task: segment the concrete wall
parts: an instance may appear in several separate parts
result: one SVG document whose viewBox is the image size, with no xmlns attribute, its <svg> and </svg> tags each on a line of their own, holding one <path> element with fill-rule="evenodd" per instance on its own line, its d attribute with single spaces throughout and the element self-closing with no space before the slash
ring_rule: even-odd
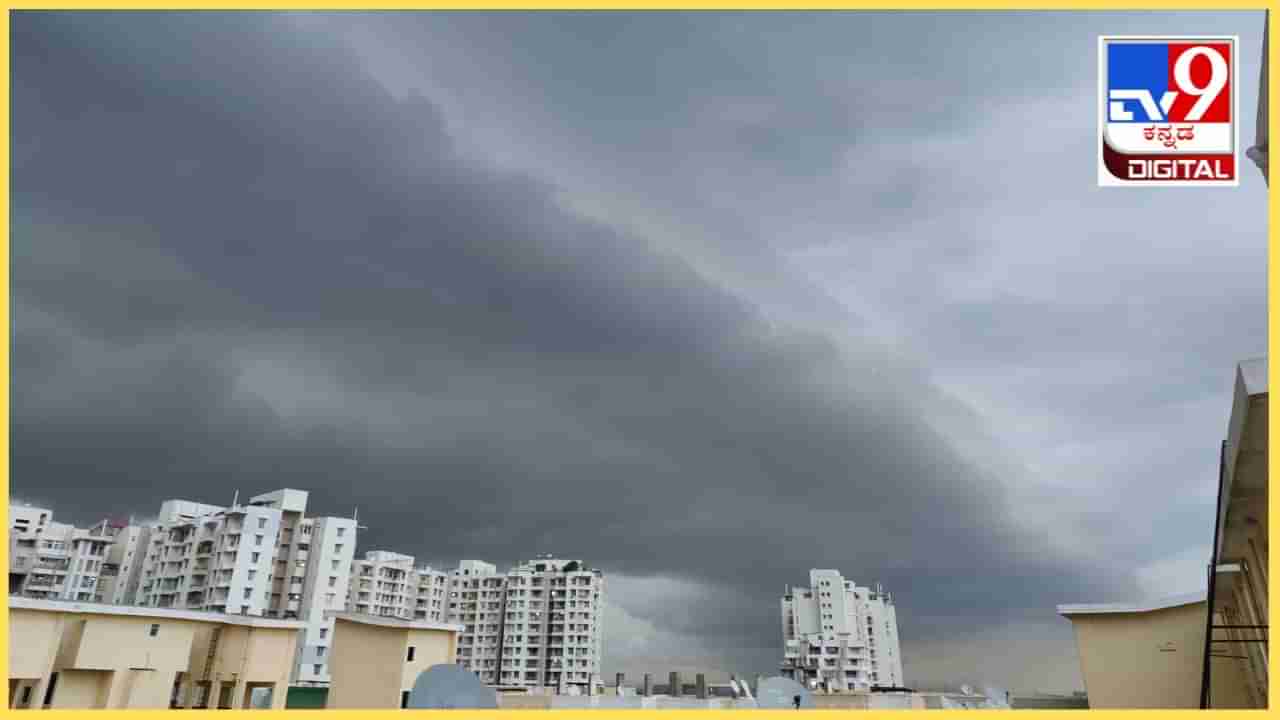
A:
<svg viewBox="0 0 1280 720">
<path fill-rule="evenodd" d="M 195 630 L 188 663 L 188 678 L 200 678 L 204 676 L 205 666 L 209 661 L 209 651 L 216 629 L 221 629 L 217 636 L 217 645 L 209 672 L 209 678 L 229 682 L 233 675 L 239 682 L 259 685 L 272 684 L 272 709 L 284 709 L 300 631 L 295 629 L 223 625 L 201 625 Z"/>
<path fill-rule="evenodd" d="M 51 707 L 55 709 L 84 709 L 104 707 L 111 687 L 114 673 L 107 671 L 75 670 L 63 670 L 58 673 L 57 684 Z"/>
<path fill-rule="evenodd" d="M 400 657 L 403 667 L 401 686 L 400 691 L 411 690 L 420 674 L 434 665 L 455 663 L 456 657 L 456 633 L 440 630 L 426 630 L 416 629 L 408 631 L 405 642 L 405 651 Z M 415 658 L 413 662 L 407 662 L 407 650 L 410 646 L 415 649 Z"/>
<path fill-rule="evenodd" d="M 55 708 L 169 708 L 176 679 L 183 677 L 183 692 L 189 687 L 193 659 L 202 671 L 213 628 L 220 627 L 226 643 L 221 642 L 214 658 L 216 672 L 213 681 L 238 682 L 234 690 L 242 693 L 251 684 L 273 686 L 273 707 L 283 708 L 297 628 L 254 628 L 224 623 L 218 616 L 198 617 L 150 616 L 55 608 L 10 608 L 10 653 L 12 690 L 22 695 L 31 687 L 31 707 L 40 707 L 50 684 L 54 687 L 50 705 Z"/>
<path fill-rule="evenodd" d="M 500 709 L 532 709 L 545 710 L 551 708 L 551 695 L 517 693 L 504 694 L 498 693 L 498 704 Z"/>
<path fill-rule="evenodd" d="M 17 679 L 38 679 L 48 674 L 53 663 L 59 646 L 64 618 L 57 614 L 12 608 L 9 612 L 9 677 Z"/>
<path fill-rule="evenodd" d="M 1207 605 L 1201 602 L 1173 608 L 1140 613 L 1079 614 L 1070 617 L 1075 631 L 1085 685 L 1090 707 L 1095 709 L 1170 708 L 1199 708 Z"/>
<path fill-rule="evenodd" d="M 155 668 L 178 672 L 186 669 L 197 623 L 135 616 L 88 615 L 84 617 L 77 647 L 73 655 L 66 658 L 65 665 L 79 669 Z M 159 625 L 157 633 L 153 638 L 150 633 L 152 625 Z"/>
<path fill-rule="evenodd" d="M 407 630 L 344 620 L 340 618 L 335 621 L 331 667 L 332 678 L 326 704 L 326 708 L 369 709 L 399 709 L 403 684 L 405 656 L 408 636 Z"/>
<path fill-rule="evenodd" d="M 867 693 L 848 693 L 846 694 L 816 694 L 812 695 L 816 709 L 868 709 L 870 698 Z"/>
</svg>

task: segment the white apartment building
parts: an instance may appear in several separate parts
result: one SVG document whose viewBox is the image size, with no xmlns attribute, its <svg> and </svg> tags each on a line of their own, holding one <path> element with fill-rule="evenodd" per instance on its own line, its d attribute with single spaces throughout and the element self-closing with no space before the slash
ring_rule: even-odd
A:
<svg viewBox="0 0 1280 720">
<path fill-rule="evenodd" d="M 354 560 L 352 564 L 352 578 L 347 600 L 347 610 L 363 614 L 404 619 L 413 618 L 411 607 L 415 604 L 418 589 L 412 578 L 415 560 L 413 556 L 387 551 L 367 551 L 363 560 Z"/>
<path fill-rule="evenodd" d="M 34 598 L 93 601 L 97 598 L 99 576 L 103 568 L 111 538 L 93 534 L 68 524 L 55 522 L 51 509 L 27 506 L 10 507 L 10 594 Z"/>
<path fill-rule="evenodd" d="M 351 586 L 347 601 L 348 611 L 385 617 L 442 622 L 448 617 L 449 574 L 429 567 L 416 567 L 414 556 L 386 551 L 368 551 L 363 560 L 353 560 Z"/>
<path fill-rule="evenodd" d="M 357 524 L 353 518 L 321 517 L 301 520 L 301 539 L 296 543 L 296 551 L 306 555 L 295 555 L 295 564 L 302 560 L 308 561 L 298 617 L 308 624 L 299 637 L 301 643 L 293 683 L 327 685 L 331 679 L 329 664 L 335 620 L 328 614 L 345 610 L 356 540 Z"/>
<path fill-rule="evenodd" d="M 99 579 L 95 602 L 120 605 L 134 605 L 141 578 L 149 540 L 150 528 L 132 524 L 116 523 L 109 520 L 104 520 L 89 531 L 93 534 L 111 538 L 112 542 L 107 549 L 107 553 Z"/>
<path fill-rule="evenodd" d="M 25 505 L 12 505 L 9 509 L 9 594 L 26 595 L 26 585 L 33 568 L 39 563 L 37 538 L 52 521 L 52 509 Z M 38 592 L 48 592 L 42 588 Z"/>
<path fill-rule="evenodd" d="M 458 640 L 457 663 L 475 673 L 485 684 L 505 688 L 546 688 L 559 693 L 585 692 L 600 685 L 603 577 L 599 570 L 589 569 L 579 561 L 542 557 L 500 574 L 495 564 L 465 559 L 449 573 L 415 565 L 414 556 L 384 551 L 369 551 L 363 560 L 353 561 L 348 610 L 378 616 L 452 623 L 462 627 Z"/>
<path fill-rule="evenodd" d="M 879 586 L 873 589 L 859 586 L 845 579 L 838 571 L 813 569 L 810 573 L 810 586 L 803 588 L 787 588 L 781 602 L 784 648 L 783 674 L 808 686 L 831 692 L 867 690 L 874 686 L 899 687 L 904 683 L 895 607 L 891 596 Z"/>
<path fill-rule="evenodd" d="M 136 602 L 141 605 L 304 620 L 307 626 L 299 635 L 299 645 L 291 683 L 305 685 L 329 683 L 328 656 L 334 621 L 325 617 L 326 612 L 344 610 L 357 531 L 354 519 L 329 517 L 305 518 L 307 492 L 284 488 L 224 507 L 183 500 L 163 502 L 157 523 L 150 528 Z"/>
<path fill-rule="evenodd" d="M 136 604 L 152 607 L 197 610 L 264 617 L 269 601 L 270 575 L 281 514 L 278 509 L 237 504 L 208 513 L 192 516 L 161 511 L 162 521 L 151 530 Z"/>
<path fill-rule="evenodd" d="M 448 612 L 449 622 L 464 626 L 458 640 L 457 663 L 476 673 L 483 683 L 497 686 L 501 645 L 503 609 L 506 596 L 506 579 L 498 573 L 495 565 L 477 560 L 463 560 L 451 574 Z"/>
<path fill-rule="evenodd" d="M 505 601 L 502 624 L 499 685 L 503 687 L 546 687 L 561 693 L 588 693 L 600 686 L 604 581 L 601 571 L 586 567 L 581 561 L 557 559 L 547 556 L 520 565 L 507 573 L 505 579 Z M 488 596 L 478 595 L 476 601 L 477 649 L 487 650 L 487 646 L 479 644 L 482 628 L 487 632 L 491 607 Z M 489 669 L 488 654 L 482 656 L 481 672 Z M 464 604 L 462 619 L 453 621 L 471 623 Z M 459 644 L 460 663 L 464 645 Z"/>
<path fill-rule="evenodd" d="M 416 582 L 417 592 L 413 605 L 413 619 L 437 622 L 447 622 L 449 617 L 448 605 L 449 601 L 450 573 L 426 566 L 416 568 L 411 576 L 411 582 Z"/>
<path fill-rule="evenodd" d="M 26 536 L 33 534 L 52 521 L 52 510 L 45 508 L 26 505 L 12 505 L 9 510 L 11 537 Z"/>
</svg>

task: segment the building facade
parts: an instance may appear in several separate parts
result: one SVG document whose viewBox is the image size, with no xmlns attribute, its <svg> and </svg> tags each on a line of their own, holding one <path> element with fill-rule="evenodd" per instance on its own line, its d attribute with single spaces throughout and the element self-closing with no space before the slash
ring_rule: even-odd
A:
<svg viewBox="0 0 1280 720">
<path fill-rule="evenodd" d="M 98 596 L 100 575 L 104 572 L 111 538 L 64 523 L 54 522 L 52 510 L 28 506 L 10 507 L 10 555 L 9 566 L 10 594 L 27 598 L 73 600 L 92 603 Z"/>
<path fill-rule="evenodd" d="M 329 689 L 326 707 L 333 709 L 394 709 L 406 707 L 408 696 L 420 674 L 434 665 L 454 663 L 459 625 L 361 613 L 343 612 L 329 615 L 335 626 L 334 681 Z"/>
<path fill-rule="evenodd" d="M 380 550 L 366 552 L 364 559 L 353 560 L 347 607 L 352 612 L 385 617 L 438 622 L 446 622 L 448 615 L 449 573 L 427 567 L 417 567 L 413 556 Z"/>
<path fill-rule="evenodd" d="M 1132 603 L 1061 605 L 1057 611 L 1072 623 L 1089 705 L 1092 709 L 1194 708 L 1198 706 L 1201 692 L 1201 652 L 1206 634 L 1205 619 L 1207 612 L 1206 592 L 1199 592 Z M 1219 673 L 1213 680 L 1213 689 L 1219 708 L 1251 708 L 1248 687 L 1239 673 Z"/>
<path fill-rule="evenodd" d="M 506 689 L 545 688 L 557 693 L 588 694 L 600 686 L 602 643 L 601 613 L 604 588 L 603 574 L 579 561 L 542 557 L 501 573 L 493 563 L 466 559 L 450 572 L 415 566 L 415 557 L 386 551 L 372 551 L 353 563 L 348 608 L 352 613 L 410 621 L 443 622 L 458 625 L 456 662 L 476 674 L 485 684 Z"/>
<path fill-rule="evenodd" d="M 477 560 L 463 560 L 451 574 L 448 614 L 449 621 L 462 626 L 458 642 L 457 663 L 474 672 L 485 684 L 496 685 L 498 681 L 498 668 L 501 656 L 501 643 L 502 619 L 506 596 L 506 578 L 498 573 L 495 565 Z"/>
<path fill-rule="evenodd" d="M 500 607 L 498 676 L 492 680 L 481 677 L 502 687 L 547 687 L 561 694 L 591 694 L 601 685 L 602 619 L 604 580 L 601 571 L 586 567 L 581 561 L 544 557 L 521 564 L 505 575 L 505 602 L 495 606 L 493 594 L 478 596 L 475 623 L 487 633 L 492 633 L 493 608 Z M 491 667 L 488 654 L 481 656 L 483 672 Z M 488 645 L 476 645 L 487 651 Z"/>
<path fill-rule="evenodd" d="M 1241 362 L 1236 368 L 1233 404 L 1225 438 L 1221 447 L 1217 515 L 1214 529 L 1212 562 L 1206 567 L 1207 587 L 1200 706 L 1206 709 L 1247 707 L 1266 708 L 1268 699 L 1269 559 L 1268 471 L 1269 465 L 1269 382 L 1266 356 Z M 1220 689 L 1237 683 L 1245 689 L 1242 694 Z"/>
<path fill-rule="evenodd" d="M 1262 357 L 1240 363 L 1236 369 L 1234 400 L 1225 438 L 1221 446 L 1217 509 L 1210 560 L 1206 567 L 1206 591 L 1129 604 L 1080 604 L 1060 605 L 1057 612 L 1070 620 L 1076 635 L 1082 671 L 1091 708 L 1159 708 L 1244 709 L 1267 708 L 1269 690 L 1267 644 L 1269 593 L 1268 574 L 1268 415 L 1269 401 L 1267 359 Z"/>
<path fill-rule="evenodd" d="M 837 570 L 810 570 L 809 587 L 787 589 L 781 601 L 784 648 L 783 675 L 813 688 L 831 692 L 865 691 L 875 687 L 901 687 L 904 681 L 895 607 L 891 596 L 880 588 L 861 587 L 845 579 Z"/>
<path fill-rule="evenodd" d="M 354 518 L 306 517 L 307 492 L 284 488 L 223 507 L 183 500 L 163 502 L 157 523 L 148 529 L 149 536 L 135 603 L 149 607 L 186 609 L 304 621 L 291 682 L 300 685 L 324 685 L 331 679 L 328 669 L 333 622 L 325 615 L 345 608 L 358 530 Z"/>
<path fill-rule="evenodd" d="M 135 604 L 149 539 L 150 529 L 143 526 L 104 520 L 89 531 L 93 534 L 111 539 L 99 579 L 95 602 L 111 604 Z"/>
<path fill-rule="evenodd" d="M 256 696 L 264 708 L 283 709 L 300 624 L 296 622 L 226 614 L 9 597 L 9 693 L 11 709 L 129 709 L 183 707 L 248 708 Z"/>
</svg>

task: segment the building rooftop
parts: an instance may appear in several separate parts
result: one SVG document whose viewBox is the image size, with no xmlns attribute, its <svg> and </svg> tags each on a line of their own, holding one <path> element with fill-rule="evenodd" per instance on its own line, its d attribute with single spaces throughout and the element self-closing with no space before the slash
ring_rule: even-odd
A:
<svg viewBox="0 0 1280 720">
<path fill-rule="evenodd" d="M 1207 601 L 1207 591 L 1201 590 L 1196 592 L 1168 596 L 1130 603 L 1066 604 L 1057 606 L 1058 613 L 1064 616 L 1088 614 L 1105 614 L 1142 613 L 1174 608 Z"/>
<path fill-rule="evenodd" d="M 9 608 L 57 612 L 155 618 L 160 619 L 212 622 L 253 627 L 292 629 L 302 629 L 307 625 L 301 621 L 190 610 L 54 600 L 9 596 Z"/>
<path fill-rule="evenodd" d="M 424 620 L 408 620 L 400 618 L 378 616 L 368 614 L 342 611 L 344 612 L 329 612 L 325 614 L 326 619 L 336 619 L 368 625 L 374 625 L 391 628 L 410 630 L 440 630 L 462 632 L 465 628 L 463 624 L 446 623 Z"/>
<path fill-rule="evenodd" d="M 1268 366 L 1267 357 L 1264 356 L 1243 361 L 1239 363 L 1239 372 L 1248 395 L 1253 396 L 1268 393 Z"/>
</svg>

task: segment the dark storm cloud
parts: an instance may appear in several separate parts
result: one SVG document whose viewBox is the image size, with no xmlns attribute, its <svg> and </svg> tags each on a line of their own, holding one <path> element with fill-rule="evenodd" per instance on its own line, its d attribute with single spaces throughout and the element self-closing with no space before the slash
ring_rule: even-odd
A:
<svg viewBox="0 0 1280 720">
<path fill-rule="evenodd" d="M 936 648 L 955 628 L 1008 621 L 1051 622 L 1056 602 L 1124 596 L 1133 589 L 1129 568 L 1104 562 L 1095 547 L 1034 520 L 1054 511 L 1054 497 L 1014 497 L 1027 472 L 982 430 L 982 419 L 935 387 L 928 372 L 871 342 L 772 323 L 753 298 L 717 285 L 644 234 L 572 215 L 545 179 L 487 169 L 458 150 L 437 107 L 425 97 L 393 97 L 340 45 L 272 15 L 23 14 L 13 16 L 13 495 L 48 500 L 64 518 L 90 523 L 103 514 L 147 513 L 168 496 L 226 503 L 233 493 L 293 487 L 311 491 L 313 512 L 361 512 L 363 549 L 393 548 L 439 564 L 475 556 L 505 563 L 539 551 L 575 554 L 624 579 L 615 600 L 637 626 L 697 639 L 704 655 L 735 671 L 768 671 L 778 655 L 778 593 L 812 567 L 840 567 L 861 582 L 880 580 L 898 593 L 904 643 Z M 622 36 L 582 26 L 563 40 L 582 52 L 624 41 L 635 52 L 659 20 L 645 19 Z M 630 79 L 630 102 L 672 91 L 671 74 Z M 596 126 L 639 123 L 632 106 L 600 103 Z M 606 93 L 610 72 L 579 65 L 581 85 Z M 646 582 L 688 582 L 670 595 L 640 598 Z M 719 72 L 678 61 L 735 90 L 732 61 Z M 697 35 L 676 25 L 667 42 L 693 44 Z M 1110 526 L 1115 520 L 1082 513 L 1079 522 Z M 923 169 L 901 180 L 921 193 Z M 1017 343 L 1014 329 L 985 348 Z M 748 128 L 743 143 L 769 145 Z M 636 175 L 662 171 L 637 160 Z M 554 32 L 540 18 L 528 32 Z"/>
</svg>

